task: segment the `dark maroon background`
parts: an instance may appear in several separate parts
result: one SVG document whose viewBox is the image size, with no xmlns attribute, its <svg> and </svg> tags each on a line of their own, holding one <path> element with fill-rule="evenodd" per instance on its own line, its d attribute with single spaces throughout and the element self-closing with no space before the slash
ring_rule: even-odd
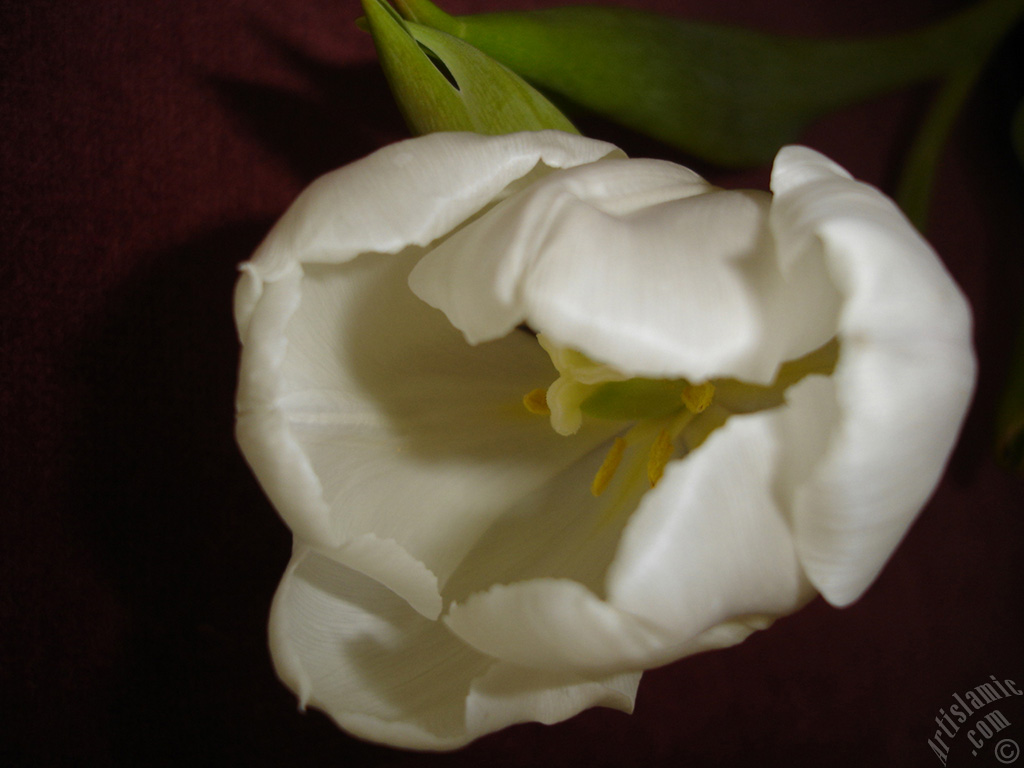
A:
<svg viewBox="0 0 1024 768">
<path fill-rule="evenodd" d="M 646 675 L 633 717 L 595 709 L 559 726 L 516 726 L 447 757 L 398 752 L 352 740 L 317 712 L 298 714 L 292 695 L 275 679 L 265 647 L 265 619 L 272 592 L 288 557 L 290 538 L 234 448 L 232 414 L 237 347 L 230 311 L 235 269 L 300 189 L 315 176 L 407 135 L 377 67 L 370 39 L 354 27 L 355 0 L 104 0 L 90 3 L 28 0 L 1 6 L 3 250 L 0 260 L 2 492 L 0 544 L 0 762 L 17 765 L 728 766 L 939 765 L 925 743 L 952 695 L 997 675 L 1024 683 L 1022 601 L 1024 484 L 997 467 L 991 457 L 992 416 L 1024 290 L 1023 179 L 1004 138 L 1010 101 L 1021 96 L 1021 57 L 1008 47 L 965 112 L 940 170 L 931 237 L 975 305 L 982 377 L 976 403 L 946 479 L 881 577 L 859 604 L 840 612 L 819 602 L 738 647 L 689 659 Z M 635 5 L 778 31 L 836 35 L 893 31 L 925 22 L 960 6 L 953 0 L 795 2 L 635 0 Z M 928 91 L 924 88 L 847 110 L 816 125 L 805 138 L 860 176 L 889 190 Z M 633 154 L 680 155 L 597 122 L 584 122 L 589 133 L 617 140 Z M 710 174 L 722 184 L 765 184 L 767 173 Z M 1019 702 L 1003 703 L 1018 741 L 1024 744 L 1024 709 Z M 497 0 L 448 0 L 453 12 L 497 8 Z"/>
</svg>

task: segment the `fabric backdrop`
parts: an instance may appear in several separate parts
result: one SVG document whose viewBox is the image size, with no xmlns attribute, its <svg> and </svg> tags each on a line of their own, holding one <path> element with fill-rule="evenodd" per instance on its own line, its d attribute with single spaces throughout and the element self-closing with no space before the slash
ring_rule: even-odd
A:
<svg viewBox="0 0 1024 768">
<path fill-rule="evenodd" d="M 939 490 L 873 588 L 854 607 L 835 611 L 820 601 L 735 648 L 690 658 L 645 675 L 634 715 L 595 709 L 561 725 L 511 727 L 450 756 L 399 752 L 353 740 L 318 712 L 297 713 L 294 697 L 275 679 L 264 639 L 268 605 L 289 554 L 290 538 L 235 448 L 232 433 L 237 345 L 230 310 L 236 268 L 303 186 L 320 174 L 407 135 L 375 60 L 371 39 L 353 25 L 361 10 L 355 0 L 23 0 L 0 9 L 0 139 L 3 253 L 0 257 L 0 433 L 3 439 L 0 517 L 0 763 L 7 765 L 482 766 L 922 766 L 938 764 L 926 742 L 954 695 L 997 676 L 1023 682 L 1024 483 L 994 464 L 991 448 L 993 414 L 1024 295 L 1024 181 L 1006 140 L 1009 109 L 1022 92 L 1019 29 L 962 115 L 939 172 L 930 236 L 975 307 L 982 380 L 966 429 Z M 629 5 L 782 32 L 840 36 L 905 30 L 963 6 L 955 0 L 790 0 L 633 0 Z M 902 156 L 931 91 L 921 87 L 846 110 L 812 127 L 803 140 L 891 193 Z M 688 158 L 595 120 L 582 120 L 585 132 L 617 141 L 634 155 Z M 550 5 L 552 0 L 446 0 L 454 13 Z M 698 166 L 723 186 L 767 184 L 767 169 L 728 174 Z M 1001 708 L 1024 745 L 1024 697 Z"/>
</svg>

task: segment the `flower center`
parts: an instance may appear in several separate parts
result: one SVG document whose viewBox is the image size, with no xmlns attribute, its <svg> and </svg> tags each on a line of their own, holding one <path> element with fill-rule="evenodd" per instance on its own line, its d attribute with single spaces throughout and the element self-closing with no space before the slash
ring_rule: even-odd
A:
<svg viewBox="0 0 1024 768">
<path fill-rule="evenodd" d="M 650 487 L 655 487 L 669 462 L 680 452 L 684 455 L 696 448 L 734 413 L 759 411 L 781 405 L 785 399 L 785 390 L 809 374 L 831 374 L 838 357 L 838 342 L 834 339 L 808 355 L 784 364 L 771 385 L 758 385 L 727 379 L 696 383 L 681 379 L 632 378 L 604 364 L 593 361 L 581 353 L 558 345 L 541 333 L 537 340 L 548 353 L 559 375 L 547 389 L 537 388 L 524 395 L 523 404 L 530 413 L 549 416 L 552 428 L 560 434 L 568 436 L 578 432 L 584 417 L 623 422 L 623 433 L 614 439 L 591 484 L 592 495 L 600 496 L 608 489 L 627 453 L 635 449 L 634 458 L 638 460 L 646 453 L 646 475 Z"/>
</svg>

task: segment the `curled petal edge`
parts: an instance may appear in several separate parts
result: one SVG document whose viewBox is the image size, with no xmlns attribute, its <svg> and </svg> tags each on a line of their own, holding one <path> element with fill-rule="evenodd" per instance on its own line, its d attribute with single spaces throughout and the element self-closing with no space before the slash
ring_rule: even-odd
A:
<svg viewBox="0 0 1024 768">
<path fill-rule="evenodd" d="M 420 617 L 372 580 L 323 558 L 299 543 L 273 602 L 270 623 L 270 646 L 278 675 L 298 696 L 301 709 L 310 706 L 323 710 L 343 728 L 359 737 L 401 748 L 423 750 L 454 750 L 486 734 L 520 722 L 556 723 L 597 705 L 632 712 L 641 672 L 637 671 L 592 678 L 569 672 L 521 668 L 477 653 L 435 624 Z M 387 680 L 390 666 L 406 670 L 398 682 Z M 313 557 L 313 569 L 303 577 L 298 573 L 307 558 Z M 296 635 L 292 622 L 297 615 L 304 630 Z M 395 682 L 403 686 L 403 695 L 395 699 Z M 412 632 L 416 639 L 398 640 L 404 632 Z M 332 674 L 323 674 L 322 664 L 331 664 Z M 332 605 L 342 614 L 331 617 Z M 373 670 L 364 678 L 367 663 Z"/>
<path fill-rule="evenodd" d="M 810 580 L 830 603 L 840 607 L 856 600 L 876 577 L 939 482 L 970 402 L 976 377 L 969 305 L 941 261 L 890 199 L 869 185 L 853 180 L 845 170 L 813 150 L 797 146 L 781 149 L 772 175 L 773 203 L 771 225 L 781 252 L 795 256 L 818 249 L 844 299 L 838 329 L 841 353 L 834 374 L 834 425 L 813 465 L 792 469 L 788 485 L 797 550 Z"/>
</svg>

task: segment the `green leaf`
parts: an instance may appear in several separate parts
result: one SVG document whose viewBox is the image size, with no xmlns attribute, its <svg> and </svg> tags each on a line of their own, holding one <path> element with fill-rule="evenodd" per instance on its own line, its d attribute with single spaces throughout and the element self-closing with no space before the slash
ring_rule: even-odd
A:
<svg viewBox="0 0 1024 768">
<path fill-rule="evenodd" d="M 469 131 L 486 134 L 499 134 L 530 130 L 555 129 L 577 133 L 570 121 L 542 95 L 511 71 L 466 43 L 443 32 L 404 20 L 383 0 L 362 0 L 368 27 L 377 48 L 381 64 L 403 116 L 414 133 L 423 134 L 438 131 Z"/>
<path fill-rule="evenodd" d="M 404 16 L 461 38 L 501 62 L 543 90 L 713 162 L 732 167 L 768 163 L 781 145 L 794 141 L 809 122 L 835 109 L 920 80 L 938 77 L 956 69 L 964 56 L 989 47 L 1024 6 L 1024 0 L 988 0 L 943 22 L 909 33 L 878 38 L 822 40 L 795 38 L 718 25 L 692 22 L 628 9 L 597 7 L 575 7 L 451 17 L 426 0 L 395 0 Z"/>
</svg>

